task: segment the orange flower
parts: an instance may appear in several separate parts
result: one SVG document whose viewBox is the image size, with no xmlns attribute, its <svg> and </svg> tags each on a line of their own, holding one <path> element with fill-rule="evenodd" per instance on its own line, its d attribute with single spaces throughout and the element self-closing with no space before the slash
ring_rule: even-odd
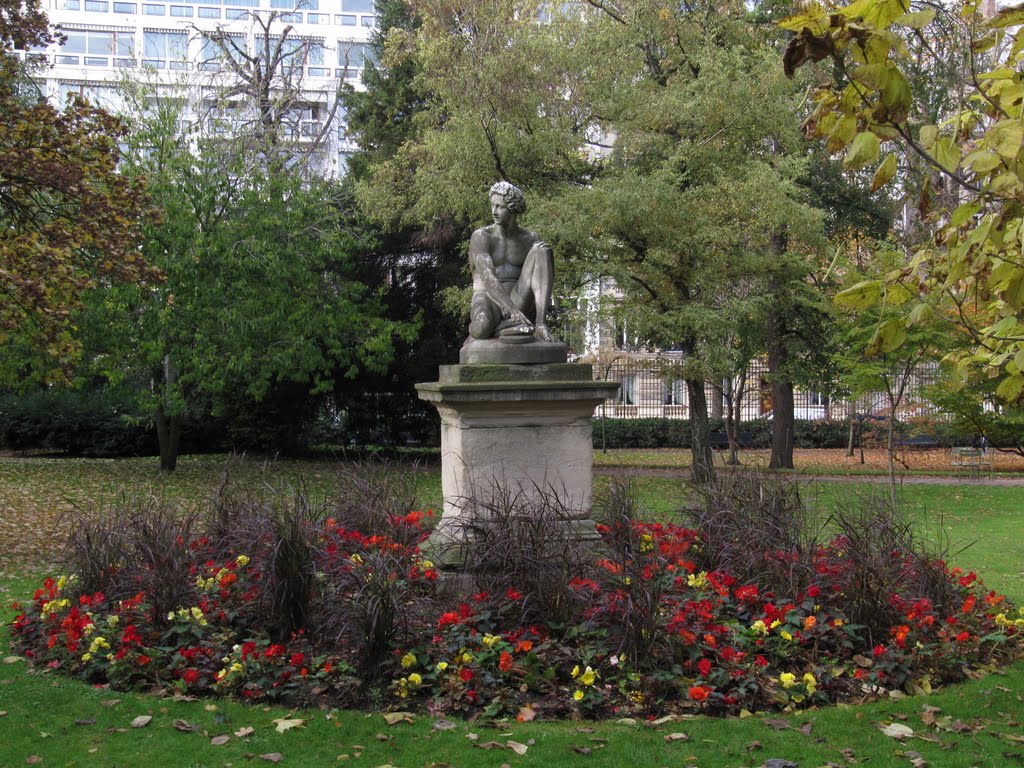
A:
<svg viewBox="0 0 1024 768">
<path fill-rule="evenodd" d="M 533 646 L 532 641 L 528 640 L 522 640 L 518 642 L 515 648 L 515 652 L 527 653 L 532 650 Z"/>
<path fill-rule="evenodd" d="M 817 621 L 815 616 L 811 615 L 806 617 L 803 624 L 804 629 L 808 630 L 812 628 L 816 625 Z"/>
<path fill-rule="evenodd" d="M 500 671 L 507 673 L 512 667 L 513 657 L 509 652 L 503 651 L 500 655 L 498 667 Z"/>
<path fill-rule="evenodd" d="M 689 690 L 689 697 L 692 701 L 699 702 L 705 701 L 711 693 L 712 689 L 706 686 L 692 686 Z"/>
</svg>

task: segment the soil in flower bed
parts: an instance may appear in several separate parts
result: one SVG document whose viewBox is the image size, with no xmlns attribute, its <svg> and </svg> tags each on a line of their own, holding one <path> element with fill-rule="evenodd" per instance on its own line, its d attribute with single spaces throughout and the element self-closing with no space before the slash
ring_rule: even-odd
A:
<svg viewBox="0 0 1024 768">
<path fill-rule="evenodd" d="M 35 666 L 117 688 L 158 687 L 186 695 L 234 696 L 245 700 L 520 717 L 657 715 L 687 711 L 725 715 L 873 698 L 893 690 L 922 691 L 1020 657 L 1024 614 L 970 573 L 947 567 L 941 554 L 918 541 L 892 510 L 880 505 L 836 512 L 824 541 L 792 483 L 751 477 L 723 481 L 687 511 L 687 525 L 644 523 L 629 483 L 614 482 L 602 509 L 601 544 L 587 549 L 565 545 L 565 514 L 555 499 L 510 492 L 484 502 L 468 564 L 472 579 L 444 579 L 421 547 L 432 525 L 432 514 L 411 510 L 404 486 L 355 470 L 343 495 L 315 503 L 300 493 L 221 494 L 205 513 L 130 504 L 78 522 L 68 544 L 67 575 L 47 580 L 13 622 L 13 643 Z M 467 595 L 456 588 L 467 580 L 475 585 Z"/>
</svg>

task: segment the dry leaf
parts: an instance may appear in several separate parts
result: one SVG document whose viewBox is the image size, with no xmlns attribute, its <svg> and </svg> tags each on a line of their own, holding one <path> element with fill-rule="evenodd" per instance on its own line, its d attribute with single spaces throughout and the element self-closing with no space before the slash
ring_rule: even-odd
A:
<svg viewBox="0 0 1024 768">
<path fill-rule="evenodd" d="M 526 704 L 520 708 L 516 718 L 518 722 L 529 722 L 535 719 L 537 714 L 532 704 Z"/>
<path fill-rule="evenodd" d="M 8 716 L 7 715 L 8 713 L 9 712 L 0 710 L 0 717 Z"/>
<path fill-rule="evenodd" d="M 41 763 L 43 758 L 37 755 L 32 755 L 26 758 L 26 763 L 31 765 Z"/>
<path fill-rule="evenodd" d="M 765 718 L 762 722 L 767 726 L 775 730 L 786 730 L 790 728 L 790 724 L 787 720 L 780 718 Z"/>
<path fill-rule="evenodd" d="M 302 727 L 305 721 L 297 718 L 293 719 L 280 718 L 272 720 L 277 724 L 276 729 L 277 732 L 282 733 L 292 729 Z"/>
<path fill-rule="evenodd" d="M 528 748 L 527 744 L 523 744 L 512 740 L 508 740 L 505 745 L 507 747 L 519 755 L 526 755 Z"/>
<path fill-rule="evenodd" d="M 23 657 L 15 656 L 8 656 L 3 659 L 3 664 L 12 664 L 24 661 L 26 660 Z"/>
<path fill-rule="evenodd" d="M 183 719 L 177 719 L 172 722 L 172 726 L 176 729 L 183 732 L 193 732 L 198 730 L 199 726 L 194 724 L 189 723 Z"/>
<path fill-rule="evenodd" d="M 657 726 L 671 722 L 674 722 L 677 718 L 673 715 L 666 715 L 650 722 L 649 724 L 652 726 Z"/>
<path fill-rule="evenodd" d="M 475 742 L 479 739 L 479 735 L 475 733 L 471 732 L 466 734 L 466 738 L 470 740 Z"/>
<path fill-rule="evenodd" d="M 928 705 L 924 705 L 921 718 L 924 725 L 930 727 L 934 726 L 937 721 L 936 714 L 942 711 L 940 708 Z"/>
<path fill-rule="evenodd" d="M 251 727 L 243 727 L 233 733 L 236 737 L 243 738 L 252 734 L 255 729 Z"/>
<path fill-rule="evenodd" d="M 270 762 L 275 763 L 279 763 L 283 759 L 281 753 L 274 752 L 276 753 L 268 753 L 260 755 L 260 759 Z"/>
<path fill-rule="evenodd" d="M 689 738 L 687 734 L 679 732 L 675 732 L 664 736 L 664 741 L 669 743 L 679 741 L 687 741 Z"/>
<path fill-rule="evenodd" d="M 587 755 L 591 754 L 592 750 L 586 747 L 578 746 L 570 746 L 570 749 L 575 752 L 582 755 Z"/>
<path fill-rule="evenodd" d="M 746 746 L 747 751 L 755 751 L 759 750 L 763 748 L 761 742 L 755 740 L 750 743 Z"/>
<path fill-rule="evenodd" d="M 812 732 L 813 727 L 813 723 L 809 722 L 802 724 L 798 731 L 803 735 L 810 737 Z"/>
<path fill-rule="evenodd" d="M 448 731 L 453 730 L 457 727 L 454 722 L 444 719 L 438 719 L 432 725 L 432 729 L 438 731 Z"/>
<path fill-rule="evenodd" d="M 146 715 L 142 715 L 133 719 L 130 724 L 132 728 L 140 728 L 144 727 L 149 724 L 152 720 L 152 716 Z"/>
<path fill-rule="evenodd" d="M 113 707 L 119 704 L 122 701 L 119 699 L 110 699 L 101 701 L 101 705 L 108 707 Z"/>
<path fill-rule="evenodd" d="M 884 735 L 900 740 L 912 737 L 914 733 L 913 729 L 905 725 L 898 723 L 892 723 L 888 725 L 879 724 L 879 728 Z"/>
<path fill-rule="evenodd" d="M 213 737 L 209 743 L 213 746 L 222 746 L 230 741 L 230 735 L 218 735 L 220 736 Z"/>
<path fill-rule="evenodd" d="M 89 718 L 77 719 L 74 722 L 75 725 L 80 726 L 84 726 L 96 724 L 97 720 L 94 716 L 93 718 Z"/>
<path fill-rule="evenodd" d="M 410 723 L 414 723 L 414 717 L 412 713 L 406 712 L 391 712 L 389 713 L 384 713 L 383 716 L 388 725 L 395 725 L 402 722 Z"/>
</svg>

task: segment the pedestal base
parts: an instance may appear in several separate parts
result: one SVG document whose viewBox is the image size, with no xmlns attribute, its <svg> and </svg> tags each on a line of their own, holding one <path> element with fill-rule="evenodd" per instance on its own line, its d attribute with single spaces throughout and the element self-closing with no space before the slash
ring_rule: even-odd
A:
<svg viewBox="0 0 1024 768">
<path fill-rule="evenodd" d="M 436 407 L 442 420 L 442 465 L 443 513 L 431 542 L 435 562 L 455 567 L 464 560 L 464 548 L 472 545 L 472 524 L 492 502 L 515 498 L 528 509 L 531 500 L 538 507 L 557 506 L 566 537 L 576 540 L 597 537 L 590 517 L 592 500 L 592 415 L 597 405 L 617 392 L 618 383 L 592 381 L 592 366 L 562 363 L 543 365 L 476 365 L 442 366 L 438 382 L 417 385 L 419 396 Z"/>
</svg>

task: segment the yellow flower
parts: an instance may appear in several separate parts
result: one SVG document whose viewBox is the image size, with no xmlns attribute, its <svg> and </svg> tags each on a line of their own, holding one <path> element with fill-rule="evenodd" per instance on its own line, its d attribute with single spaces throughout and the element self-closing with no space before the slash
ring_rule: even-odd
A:
<svg viewBox="0 0 1024 768">
<path fill-rule="evenodd" d="M 805 673 L 803 677 L 803 681 L 805 685 L 808 695 L 813 695 L 816 690 L 816 680 L 813 674 L 809 673 Z"/>
<path fill-rule="evenodd" d="M 412 684 L 417 686 L 422 683 L 422 678 L 420 674 L 416 673 L 411 673 L 408 677 L 408 682 Z"/>
<path fill-rule="evenodd" d="M 780 631 L 780 635 L 784 640 L 788 641 L 792 641 L 793 637 L 789 632 L 785 631 Z"/>
<path fill-rule="evenodd" d="M 202 621 L 204 618 L 204 614 L 202 610 L 197 606 L 193 606 L 190 610 L 191 617 L 197 621 Z"/>
<path fill-rule="evenodd" d="M 751 626 L 751 630 L 757 634 L 763 635 L 767 634 L 769 630 L 767 626 L 764 621 L 759 619 L 753 622 Z"/>
<path fill-rule="evenodd" d="M 585 694 L 582 690 L 576 690 L 573 694 L 573 699 L 578 702 L 583 699 Z"/>
<path fill-rule="evenodd" d="M 230 670 L 232 672 L 241 672 L 243 669 L 243 664 L 236 662 L 231 665 Z"/>
<path fill-rule="evenodd" d="M 362 557 L 358 553 L 354 553 L 349 557 L 350 561 L 357 564 L 361 564 L 363 561 Z"/>
<path fill-rule="evenodd" d="M 69 580 L 67 576 L 62 575 L 58 578 L 57 585 L 57 591 L 62 591 L 66 586 Z"/>
<path fill-rule="evenodd" d="M 401 659 L 401 666 L 406 669 L 407 669 L 413 666 L 417 663 L 417 657 L 412 653 L 408 651 Z"/>
<path fill-rule="evenodd" d="M 97 636 L 91 642 L 89 650 L 92 654 L 102 649 L 109 649 L 110 645 L 108 641 L 101 636 Z"/>
<path fill-rule="evenodd" d="M 110 614 L 107 618 L 109 626 L 114 627 L 119 623 L 119 616 L 116 614 Z"/>
<path fill-rule="evenodd" d="M 579 674 L 580 673 L 580 669 L 579 665 L 575 665 L 571 673 L 572 678 L 576 678 Z"/>
<path fill-rule="evenodd" d="M 698 588 L 702 587 L 706 584 L 707 580 L 705 571 L 702 571 L 697 574 L 688 575 L 687 582 L 690 587 Z"/>
<path fill-rule="evenodd" d="M 445 671 L 448 667 L 448 663 L 444 661 L 438 662 L 437 667 L 438 671 Z"/>
<path fill-rule="evenodd" d="M 465 652 L 461 655 L 460 660 L 462 664 L 467 664 L 472 663 L 473 659 L 472 655 L 468 652 Z"/>
<path fill-rule="evenodd" d="M 490 649 L 501 639 L 500 636 L 496 636 L 491 634 L 485 634 L 482 639 L 482 644 L 485 648 Z"/>
<path fill-rule="evenodd" d="M 250 561 L 250 558 L 244 554 L 240 555 L 236 558 L 236 564 L 241 567 L 247 566 Z"/>
<path fill-rule="evenodd" d="M 588 665 L 582 675 L 580 676 L 579 681 L 583 686 L 589 686 L 593 684 L 598 674 Z"/>
<path fill-rule="evenodd" d="M 175 613 L 174 611 L 170 611 L 167 617 L 168 621 L 173 621 L 175 617 Z"/>
<path fill-rule="evenodd" d="M 781 622 L 779 619 L 775 619 L 770 625 L 770 629 L 774 629 L 780 626 Z"/>
<path fill-rule="evenodd" d="M 82 662 L 88 662 L 92 657 L 92 653 L 86 652 L 88 653 L 84 653 L 81 657 Z"/>
<path fill-rule="evenodd" d="M 653 537 L 649 534 L 642 534 L 640 542 L 640 551 L 643 552 L 651 551 L 653 548 Z"/>
<path fill-rule="evenodd" d="M 783 687 L 787 689 L 793 687 L 796 683 L 796 678 L 794 674 L 788 672 L 780 673 L 779 681 Z"/>
<path fill-rule="evenodd" d="M 420 562 L 420 567 L 423 569 L 429 569 L 434 567 L 434 563 L 429 560 L 424 560 Z"/>
</svg>

